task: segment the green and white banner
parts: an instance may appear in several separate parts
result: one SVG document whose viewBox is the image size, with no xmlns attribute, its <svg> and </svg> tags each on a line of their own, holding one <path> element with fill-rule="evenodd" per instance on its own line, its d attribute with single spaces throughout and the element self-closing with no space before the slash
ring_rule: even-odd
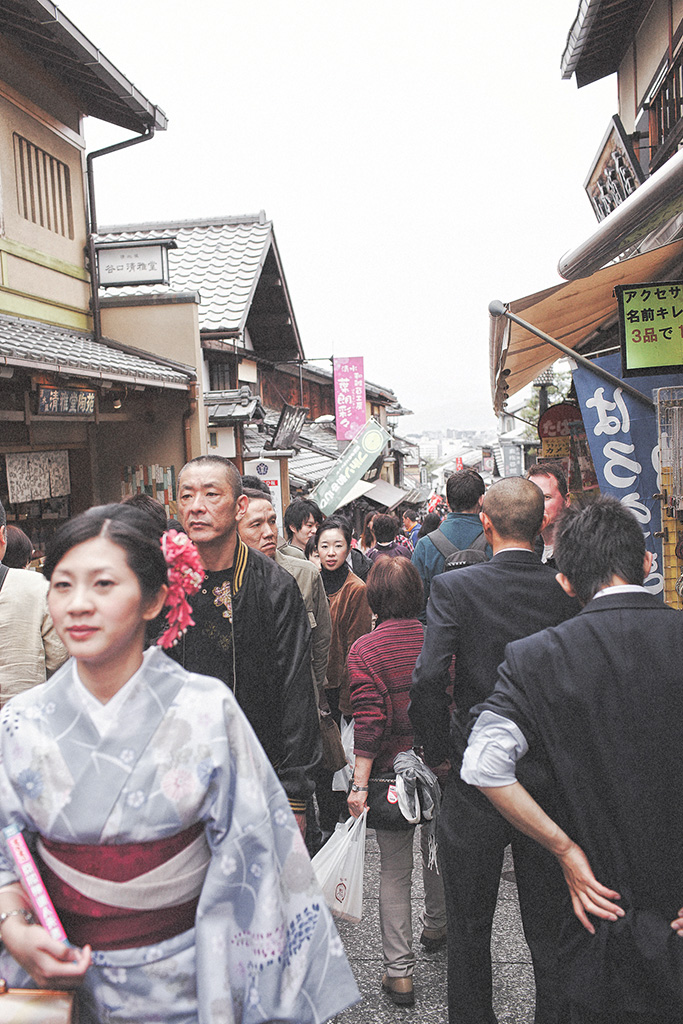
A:
<svg viewBox="0 0 683 1024">
<path fill-rule="evenodd" d="M 360 480 L 377 458 L 391 436 L 377 421 L 370 419 L 355 436 L 332 469 L 316 488 L 309 497 L 317 503 L 325 515 L 330 515 L 340 507 L 353 486 Z"/>
</svg>

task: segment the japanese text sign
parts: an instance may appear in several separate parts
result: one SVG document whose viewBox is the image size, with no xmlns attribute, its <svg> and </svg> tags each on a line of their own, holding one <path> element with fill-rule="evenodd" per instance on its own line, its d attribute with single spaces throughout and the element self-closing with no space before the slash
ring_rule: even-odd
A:
<svg viewBox="0 0 683 1024">
<path fill-rule="evenodd" d="M 362 428 L 335 464 L 333 468 L 315 489 L 310 496 L 319 506 L 325 515 L 330 515 L 344 503 L 344 499 L 355 483 L 361 479 L 363 475 L 377 458 L 390 437 L 388 433 L 379 423 L 371 419 Z"/>
<path fill-rule="evenodd" d="M 683 361 L 683 283 L 669 282 L 665 283 L 620 285 L 613 289 L 618 301 L 622 358 L 623 377 L 656 373 L 679 372 Z"/>
<path fill-rule="evenodd" d="M 39 393 L 38 414 L 52 414 L 68 416 L 93 416 L 95 409 L 95 392 L 86 390 L 40 386 Z"/>
<path fill-rule="evenodd" d="M 128 245 L 115 248 L 98 248 L 97 257 L 100 284 L 104 287 L 145 284 L 168 283 L 168 262 L 166 245 Z"/>
<path fill-rule="evenodd" d="M 538 423 L 539 436 L 542 442 L 542 457 L 563 458 L 570 455 L 571 444 L 570 437 L 572 430 L 572 425 L 578 422 L 582 427 L 582 420 L 580 410 L 572 403 L 564 402 L 549 407 L 541 416 Z"/>
<path fill-rule="evenodd" d="M 655 410 L 582 366 L 572 371 L 600 491 L 615 497 L 632 512 L 644 532 L 647 549 L 654 554 L 652 569 L 644 584 L 652 594 L 662 594 L 663 586 L 661 540 L 653 535 L 660 529 L 660 505 L 655 495 L 659 492 L 659 450 Z M 642 377 L 629 382 L 649 398 L 653 387 L 664 386 L 671 383 L 671 378 Z M 593 362 L 617 376 L 619 371 L 619 356 L 615 354 L 597 358 Z"/>
<path fill-rule="evenodd" d="M 261 458 L 244 461 L 244 474 L 255 475 L 268 486 L 276 515 L 278 532 L 284 536 L 283 516 L 282 479 L 281 464 L 279 459 L 266 460 Z"/>
<path fill-rule="evenodd" d="M 366 421 L 366 402 L 363 357 L 337 357 L 333 358 L 336 428 L 337 440 L 351 440 Z"/>
</svg>

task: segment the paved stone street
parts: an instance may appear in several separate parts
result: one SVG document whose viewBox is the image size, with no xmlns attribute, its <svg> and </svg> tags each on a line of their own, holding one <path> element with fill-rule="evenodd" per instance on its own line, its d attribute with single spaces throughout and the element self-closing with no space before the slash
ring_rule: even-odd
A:
<svg viewBox="0 0 683 1024">
<path fill-rule="evenodd" d="M 385 1024 L 403 1019 L 435 1024 L 447 1021 L 446 976 L 446 948 L 432 954 L 427 954 L 419 943 L 420 929 L 419 915 L 422 904 L 422 885 L 418 844 L 415 848 L 415 868 L 413 876 L 413 917 L 414 945 L 417 955 L 414 979 L 416 1000 L 414 1009 L 397 1007 L 380 991 L 380 980 L 383 972 L 378 910 L 379 886 L 379 851 L 373 830 L 368 830 L 366 857 L 363 920 L 358 924 L 338 922 L 339 931 L 363 998 L 359 1004 L 335 1018 L 338 1024 Z M 532 1024 L 534 1005 L 533 978 L 528 949 L 523 938 L 514 881 L 508 879 L 513 865 L 508 850 L 499 893 L 492 948 L 494 992 L 494 1008 L 500 1024 Z"/>
</svg>

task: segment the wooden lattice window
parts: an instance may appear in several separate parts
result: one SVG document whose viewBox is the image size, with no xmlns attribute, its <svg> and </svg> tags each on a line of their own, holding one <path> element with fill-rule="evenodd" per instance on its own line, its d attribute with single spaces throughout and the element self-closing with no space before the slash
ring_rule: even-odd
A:
<svg viewBox="0 0 683 1024">
<path fill-rule="evenodd" d="M 30 221 L 58 234 L 74 239 L 74 232 L 70 174 L 68 166 L 18 134 L 14 133 L 14 146 L 18 209 L 21 216 Z"/>
</svg>

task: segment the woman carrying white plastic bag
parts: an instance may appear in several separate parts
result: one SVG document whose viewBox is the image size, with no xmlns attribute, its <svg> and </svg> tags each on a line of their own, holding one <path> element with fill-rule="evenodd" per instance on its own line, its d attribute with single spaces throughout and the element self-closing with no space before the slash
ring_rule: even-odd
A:
<svg viewBox="0 0 683 1024">
<path fill-rule="evenodd" d="M 318 882 L 333 916 L 353 922 L 360 922 L 362 915 L 366 828 L 367 813 L 363 812 L 358 818 L 350 817 L 346 822 L 338 824 L 332 836 L 311 862 Z"/>
</svg>

